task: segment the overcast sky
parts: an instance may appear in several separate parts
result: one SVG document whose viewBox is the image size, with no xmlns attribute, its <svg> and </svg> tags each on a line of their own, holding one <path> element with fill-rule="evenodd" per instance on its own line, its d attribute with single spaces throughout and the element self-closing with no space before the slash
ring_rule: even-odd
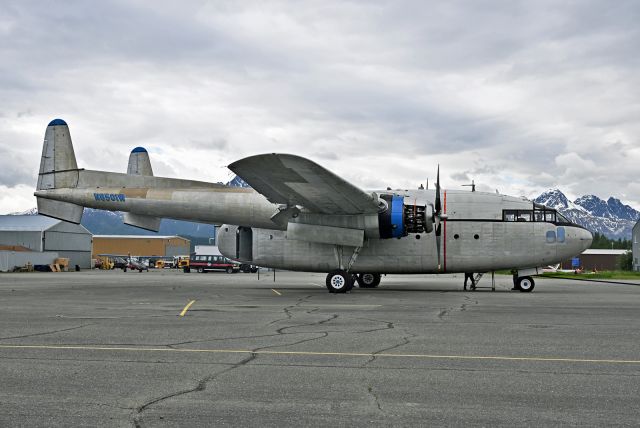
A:
<svg viewBox="0 0 640 428">
<path fill-rule="evenodd" d="M 7 1 L 0 9 L 0 213 L 25 210 L 37 205 L 33 196 L 46 124 L 57 117 L 69 124 L 79 167 L 126 172 L 129 151 L 136 146 L 147 147 L 156 175 L 226 182 L 231 175 L 226 165 L 245 156 L 267 152 L 285 152 L 306 156 L 362 188 L 412 188 L 434 177 L 439 162 L 443 187 L 456 189 L 474 179 L 480 190 L 532 197 L 551 187 L 559 187 L 572 198 L 585 194 L 616 197 L 640 209 L 640 1 L 509 1 L 303 2 L 195 1 L 126 1 Z"/>
</svg>

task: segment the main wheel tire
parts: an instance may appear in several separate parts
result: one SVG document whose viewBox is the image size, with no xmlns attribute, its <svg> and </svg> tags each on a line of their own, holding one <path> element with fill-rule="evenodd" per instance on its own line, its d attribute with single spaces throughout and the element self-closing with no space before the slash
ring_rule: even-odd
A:
<svg viewBox="0 0 640 428">
<path fill-rule="evenodd" d="M 522 277 L 518 278 L 517 286 L 520 291 L 523 292 L 530 292 L 534 289 L 535 285 L 533 278 L 529 276 L 524 276 L 526 277 Z"/>
<path fill-rule="evenodd" d="M 229 267 L 227 269 L 226 267 L 226 272 L 227 274 L 231 274 L 235 272 L 234 271 L 233 268 Z"/>
<path fill-rule="evenodd" d="M 198 273 L 204 273 L 204 269 L 202 267 L 198 267 L 197 270 Z"/>
<path fill-rule="evenodd" d="M 357 279 L 358 283 L 361 288 L 376 288 L 379 284 L 381 280 L 381 275 L 379 274 L 367 273 L 363 273 L 358 275 Z"/>
<path fill-rule="evenodd" d="M 353 283 L 351 275 L 347 272 L 343 270 L 336 270 L 327 274 L 326 283 L 327 289 L 332 293 L 345 293 L 353 288 Z"/>
</svg>

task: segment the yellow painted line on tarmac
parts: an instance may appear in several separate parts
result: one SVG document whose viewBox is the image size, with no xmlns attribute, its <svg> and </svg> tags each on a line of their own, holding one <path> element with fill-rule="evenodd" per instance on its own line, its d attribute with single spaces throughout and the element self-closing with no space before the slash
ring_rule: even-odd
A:
<svg viewBox="0 0 640 428">
<path fill-rule="evenodd" d="M 179 348 L 124 347 L 92 345 L 18 345 L 0 344 L 0 349 L 24 349 L 47 350 L 69 350 L 102 351 L 149 352 L 182 353 L 240 354 L 270 355 L 281 356 L 322 356 L 345 357 L 374 357 L 420 359 L 467 360 L 519 361 L 534 362 L 586 363 L 613 364 L 640 364 L 640 360 L 604 359 L 547 357 L 482 356 L 464 355 L 409 354 L 371 353 L 343 352 L 286 351 L 274 351 L 262 350 L 256 351 L 240 349 L 209 349 Z"/>
<path fill-rule="evenodd" d="M 346 308 L 373 308 L 380 307 L 383 305 L 375 304 L 301 304 L 296 306 L 296 308 L 331 308 L 335 309 Z M 272 307 L 277 308 L 282 308 L 282 304 L 254 304 L 249 303 L 245 304 L 215 304 L 205 305 L 205 307 L 236 308 L 248 308 L 252 309 L 262 307 L 268 308 Z"/>
<path fill-rule="evenodd" d="M 271 291 L 272 291 L 279 296 L 281 296 L 281 293 L 274 289 L 271 289 Z"/>
<path fill-rule="evenodd" d="M 182 317 L 184 317 L 187 312 L 192 305 L 196 302 L 196 300 L 192 300 L 186 305 L 182 311 L 179 316 Z"/>
</svg>

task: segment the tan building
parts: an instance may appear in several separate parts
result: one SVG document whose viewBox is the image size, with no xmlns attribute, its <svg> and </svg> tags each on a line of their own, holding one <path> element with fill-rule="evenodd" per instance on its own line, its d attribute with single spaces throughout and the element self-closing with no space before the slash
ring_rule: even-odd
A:
<svg viewBox="0 0 640 428">
<path fill-rule="evenodd" d="M 92 253 L 94 258 L 100 254 L 113 254 L 137 256 L 152 256 L 169 257 L 179 255 L 188 255 L 190 252 L 190 240 L 177 236 L 165 236 L 145 235 L 141 236 L 133 235 L 93 235 L 93 249 Z"/>
</svg>

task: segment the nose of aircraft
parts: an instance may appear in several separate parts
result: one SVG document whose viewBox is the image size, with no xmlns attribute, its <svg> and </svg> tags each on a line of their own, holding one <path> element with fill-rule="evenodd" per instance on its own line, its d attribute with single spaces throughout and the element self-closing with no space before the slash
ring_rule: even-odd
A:
<svg viewBox="0 0 640 428">
<path fill-rule="evenodd" d="M 587 249 L 591 246 L 593 240 L 593 236 L 591 232 L 585 229 L 579 228 L 577 234 L 583 251 Z"/>
</svg>

